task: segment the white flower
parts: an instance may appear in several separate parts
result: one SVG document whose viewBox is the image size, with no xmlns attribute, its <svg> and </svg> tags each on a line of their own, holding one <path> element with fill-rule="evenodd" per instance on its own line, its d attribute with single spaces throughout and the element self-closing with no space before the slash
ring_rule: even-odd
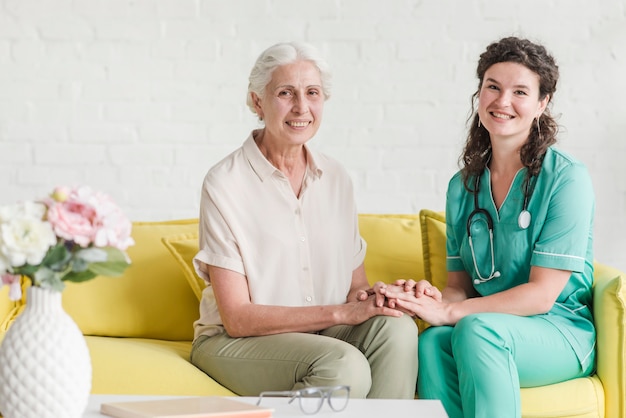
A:
<svg viewBox="0 0 626 418">
<path fill-rule="evenodd" d="M 42 220 L 46 210 L 45 205 L 32 202 L 26 202 L 0 208 L 0 255 L 10 267 L 18 267 L 27 263 L 33 265 L 41 263 L 49 248 L 57 243 L 57 238 L 50 223 Z"/>
</svg>

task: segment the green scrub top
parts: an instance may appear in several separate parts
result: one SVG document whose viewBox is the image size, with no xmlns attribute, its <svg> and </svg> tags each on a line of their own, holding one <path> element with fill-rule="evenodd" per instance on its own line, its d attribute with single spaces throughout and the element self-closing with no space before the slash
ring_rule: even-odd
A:
<svg viewBox="0 0 626 418">
<path fill-rule="evenodd" d="M 491 192 L 490 170 L 486 168 L 481 176 L 478 197 L 478 207 L 487 211 L 493 220 L 493 257 L 486 217 L 482 214 L 473 215 L 470 225 L 473 251 L 470 247 L 467 230 L 468 218 L 475 208 L 473 194 L 465 189 L 460 171 L 451 179 L 448 186 L 446 212 L 447 234 L 447 271 L 466 271 L 470 276 L 478 293 L 484 296 L 499 292 L 529 281 L 530 267 L 535 266 L 572 271 L 571 277 L 550 311 L 539 316 L 555 325 L 573 347 L 583 368 L 594 358 L 595 334 L 591 310 L 593 274 L 593 262 L 592 235 L 595 201 L 591 179 L 585 166 L 561 151 L 549 147 L 546 153 L 539 176 L 532 178 L 527 208 L 532 217 L 529 227 L 523 230 L 518 224 L 518 217 L 524 206 L 524 185 L 527 171 L 524 167 L 517 174 L 499 211 L 495 207 Z M 499 276 L 486 281 L 480 280 L 476 267 L 484 280 L 497 271 Z"/>
</svg>

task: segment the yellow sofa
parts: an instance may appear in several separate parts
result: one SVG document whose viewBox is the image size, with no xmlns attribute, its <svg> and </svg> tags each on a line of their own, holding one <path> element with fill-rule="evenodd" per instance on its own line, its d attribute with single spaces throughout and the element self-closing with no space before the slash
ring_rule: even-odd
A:
<svg viewBox="0 0 626 418">
<path fill-rule="evenodd" d="M 105 394 L 230 395 L 235 395 L 188 362 L 193 334 L 192 323 L 197 318 L 200 293 L 204 285 L 192 270 L 191 260 L 197 249 L 197 219 L 160 222 L 134 222 L 132 234 L 137 244 L 128 250 L 133 263 L 121 278 L 100 277 L 82 284 L 69 284 L 63 294 L 63 307 L 74 319 L 84 334 L 90 350 L 93 368 L 92 393 Z M 595 417 L 626 418 L 625 322 L 626 274 L 597 263 L 594 291 L 594 310 L 598 332 L 598 371 L 594 376 L 554 385 L 522 390 L 524 417 Z M 398 278 L 428 278 L 438 286 L 445 285 L 445 223 L 441 213 L 424 210 L 419 214 L 387 215 L 360 214 L 359 220 L 362 235 L 369 244 L 365 264 L 369 280 L 389 282 Z M 0 339 L 25 302 L 9 303 L 6 287 L 0 293 Z M 418 322 L 421 330 L 428 324 Z"/>
</svg>

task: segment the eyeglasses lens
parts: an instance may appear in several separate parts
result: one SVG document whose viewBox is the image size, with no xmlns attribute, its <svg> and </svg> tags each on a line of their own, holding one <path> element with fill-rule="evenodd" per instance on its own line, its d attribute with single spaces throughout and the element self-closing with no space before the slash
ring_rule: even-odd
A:
<svg viewBox="0 0 626 418">
<path fill-rule="evenodd" d="M 300 404 L 302 411 L 306 414 L 314 414 L 318 412 L 321 408 L 324 399 L 323 392 L 319 390 L 315 389 L 311 389 L 302 391 L 300 399 Z"/>
<path fill-rule="evenodd" d="M 347 406 L 349 398 L 349 390 L 346 386 L 342 388 L 338 388 L 332 391 L 329 398 L 329 404 L 332 409 L 337 412 L 344 410 Z"/>
</svg>

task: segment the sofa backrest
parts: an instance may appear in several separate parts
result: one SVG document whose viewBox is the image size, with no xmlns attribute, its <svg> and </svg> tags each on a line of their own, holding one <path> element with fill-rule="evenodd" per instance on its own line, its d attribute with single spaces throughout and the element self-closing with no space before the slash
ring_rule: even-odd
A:
<svg viewBox="0 0 626 418">
<path fill-rule="evenodd" d="M 412 279 L 416 280 L 424 278 L 424 268 L 422 254 L 422 241 L 419 214 L 359 214 L 359 224 L 360 234 L 366 242 L 368 247 L 364 264 L 368 280 L 372 285 L 377 281 L 390 283 L 398 279 Z"/>
<path fill-rule="evenodd" d="M 191 262 L 198 249 L 198 219 L 157 222 L 134 222 L 132 234 L 136 244 L 127 250 L 132 263 L 121 277 L 99 277 L 83 283 L 68 283 L 63 293 L 63 306 L 85 335 L 163 339 L 168 340 L 191 340 L 193 336 L 192 324 L 198 317 L 198 307 L 204 282 L 196 276 Z M 369 282 L 383 281 L 388 283 L 401 278 L 422 279 L 424 275 L 420 221 L 418 214 L 359 214 L 360 231 L 368 246 L 365 262 L 365 267 Z M 6 317 L 5 310 L 9 311 L 14 304 L 5 306 L 0 304 L 0 319 Z"/>
<path fill-rule="evenodd" d="M 198 301 L 187 281 L 178 263 L 162 243 L 162 237 L 184 234 L 197 234 L 198 219 L 161 222 L 133 222 L 132 235 L 136 243 L 127 250 L 132 263 L 121 277 L 98 277 L 85 283 L 68 283 L 63 293 L 63 307 L 74 320 L 85 335 L 148 338 L 171 340 L 191 340 L 193 336 L 192 323 L 199 317 Z"/>
</svg>

